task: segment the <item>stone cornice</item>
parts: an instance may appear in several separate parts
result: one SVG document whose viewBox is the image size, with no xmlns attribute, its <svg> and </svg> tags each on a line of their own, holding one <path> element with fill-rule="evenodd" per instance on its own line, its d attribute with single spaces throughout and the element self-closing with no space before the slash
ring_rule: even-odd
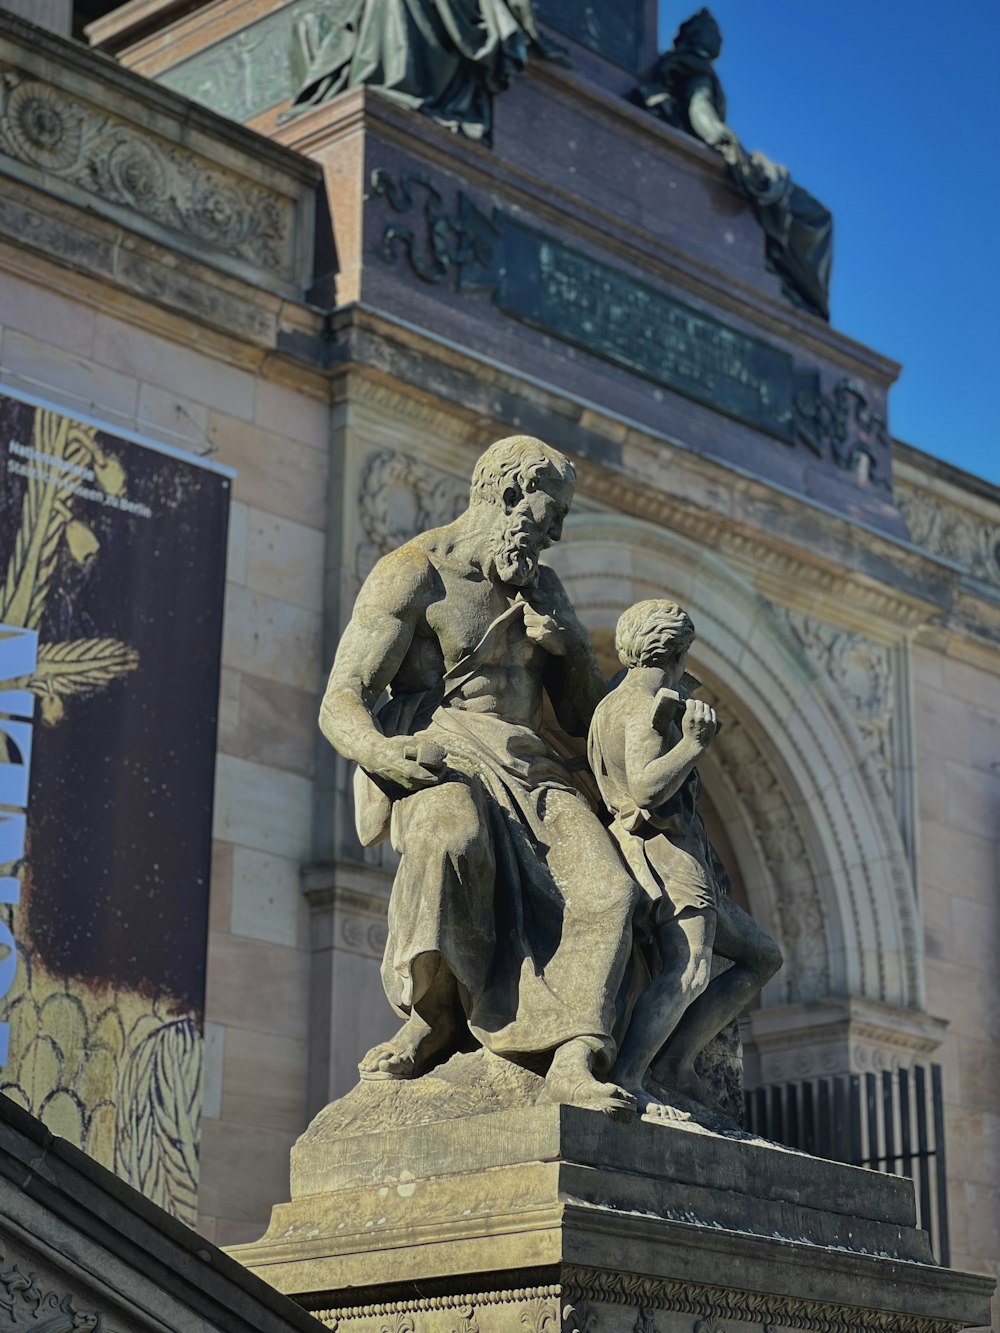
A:
<svg viewBox="0 0 1000 1333">
<path fill-rule="evenodd" d="M 441 399 L 419 387 L 431 360 L 439 393 L 448 395 L 450 414 L 466 421 L 471 447 L 482 447 L 506 422 L 544 435 L 573 454 L 583 493 L 595 493 L 605 504 L 687 534 L 716 549 L 744 569 L 765 594 L 781 602 L 789 585 L 831 604 L 850 602 L 851 619 L 888 642 L 929 623 L 952 608 L 957 569 L 901 540 L 854 523 L 802 497 L 794 496 L 628 422 L 604 416 L 596 406 L 578 404 L 503 367 L 487 365 L 416 330 L 404 329 L 378 312 L 352 306 L 335 317 L 343 372 L 352 374 L 351 396 L 362 402 L 373 393 L 383 406 L 397 393 L 402 413 L 413 400 L 407 388 L 433 412 Z M 670 463 L 673 493 L 667 493 L 638 472 L 625 472 L 625 461 L 645 453 Z M 608 440 L 621 442 L 618 450 L 608 450 Z"/>
<path fill-rule="evenodd" d="M 845 1034 L 891 1050 L 905 1051 L 917 1056 L 929 1057 L 943 1042 L 948 1025 L 948 1020 L 935 1018 L 921 1011 L 884 1005 L 869 999 L 847 996 L 834 996 L 814 1002 L 754 1010 L 747 1016 L 753 1040 L 761 1049 L 773 1046 L 784 1049 L 796 1044 L 811 1048 L 824 1039 Z"/>
<path fill-rule="evenodd" d="M 17 274 L 33 284 L 51 290 L 185 345 L 191 342 L 193 326 L 198 327 L 198 345 L 223 362 L 290 383 L 315 396 L 326 396 L 327 382 L 318 369 L 315 356 L 303 357 L 302 348 L 319 353 L 322 346 L 323 315 L 307 306 L 287 300 L 187 258 L 179 265 L 174 251 L 141 237 L 126 237 L 117 225 L 15 182 L 7 181 L 0 199 L 0 272 Z"/>
</svg>

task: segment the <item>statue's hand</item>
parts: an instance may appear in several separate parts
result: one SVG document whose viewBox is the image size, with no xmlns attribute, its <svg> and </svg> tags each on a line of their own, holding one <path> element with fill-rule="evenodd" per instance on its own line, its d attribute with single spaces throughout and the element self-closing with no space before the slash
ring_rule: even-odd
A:
<svg viewBox="0 0 1000 1333">
<path fill-rule="evenodd" d="M 714 710 L 705 702 L 695 699 L 687 699 L 681 725 L 682 732 L 685 739 L 692 741 L 702 749 L 706 748 L 720 728 L 720 721 Z"/>
<path fill-rule="evenodd" d="M 382 738 L 375 763 L 368 766 L 371 772 L 407 791 L 415 791 L 441 782 L 445 776 L 447 753 L 443 747 L 435 741 L 421 738 L 419 733 L 412 736 Z"/>
<path fill-rule="evenodd" d="M 664 687 L 658 690 L 655 697 L 654 709 L 652 721 L 653 728 L 659 733 L 665 735 L 670 727 L 671 723 L 676 721 L 682 713 L 686 700 L 675 690 Z"/>
<path fill-rule="evenodd" d="M 549 653 L 556 656 L 565 656 L 570 646 L 570 632 L 552 615 L 538 611 L 525 600 L 524 605 L 524 624 L 527 637 Z"/>
</svg>

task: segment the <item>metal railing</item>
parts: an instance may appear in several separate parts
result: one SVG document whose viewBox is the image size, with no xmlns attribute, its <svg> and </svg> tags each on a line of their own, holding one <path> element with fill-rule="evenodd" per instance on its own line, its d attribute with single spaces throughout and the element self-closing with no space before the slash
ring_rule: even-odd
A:
<svg viewBox="0 0 1000 1333">
<path fill-rule="evenodd" d="M 937 1262 L 948 1267 L 950 1256 L 948 1223 L 943 1098 L 941 1066 L 933 1064 L 864 1075 L 841 1075 L 773 1085 L 745 1093 L 746 1128 L 764 1138 L 822 1157 L 908 1177 L 915 1182 L 919 1226 L 928 1232 Z"/>
</svg>

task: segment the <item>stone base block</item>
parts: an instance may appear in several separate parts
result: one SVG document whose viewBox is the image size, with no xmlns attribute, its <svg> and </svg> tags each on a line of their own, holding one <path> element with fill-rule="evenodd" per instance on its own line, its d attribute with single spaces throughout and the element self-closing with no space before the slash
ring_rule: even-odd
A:
<svg viewBox="0 0 1000 1333">
<path fill-rule="evenodd" d="M 992 1279 L 937 1268 L 924 1233 L 916 1229 L 912 1182 L 799 1154 L 738 1133 L 715 1133 L 693 1123 L 613 1122 L 595 1112 L 564 1106 L 524 1105 L 504 1110 L 431 1111 L 418 1120 L 400 1103 L 396 1128 L 385 1123 L 378 1098 L 400 1094 L 358 1091 L 323 1111 L 293 1150 L 292 1202 L 276 1206 L 266 1236 L 229 1252 L 341 1333 L 691 1333 L 737 1333 L 773 1329 L 939 1333 L 988 1322 Z"/>
</svg>

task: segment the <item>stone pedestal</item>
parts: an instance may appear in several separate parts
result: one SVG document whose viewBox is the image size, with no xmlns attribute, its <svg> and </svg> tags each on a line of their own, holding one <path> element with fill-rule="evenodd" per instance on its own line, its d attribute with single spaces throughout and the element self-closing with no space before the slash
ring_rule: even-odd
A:
<svg viewBox="0 0 1000 1333">
<path fill-rule="evenodd" d="M 530 1103 L 537 1093 L 530 1075 L 517 1075 L 498 1090 L 467 1079 L 424 1078 L 419 1086 L 364 1085 L 320 1114 L 292 1152 L 292 1202 L 277 1206 L 264 1239 L 229 1252 L 342 1333 L 488 1333 L 491 1329 L 529 1333 L 676 1333 L 736 1333 L 737 1329 L 882 1330 L 933 1333 L 988 1322 L 992 1280 L 935 1267 L 924 1232 L 917 1231 L 911 1182 L 809 1157 L 743 1135 L 712 1132 L 691 1123 L 612 1122 L 596 1112 Z"/>
</svg>

